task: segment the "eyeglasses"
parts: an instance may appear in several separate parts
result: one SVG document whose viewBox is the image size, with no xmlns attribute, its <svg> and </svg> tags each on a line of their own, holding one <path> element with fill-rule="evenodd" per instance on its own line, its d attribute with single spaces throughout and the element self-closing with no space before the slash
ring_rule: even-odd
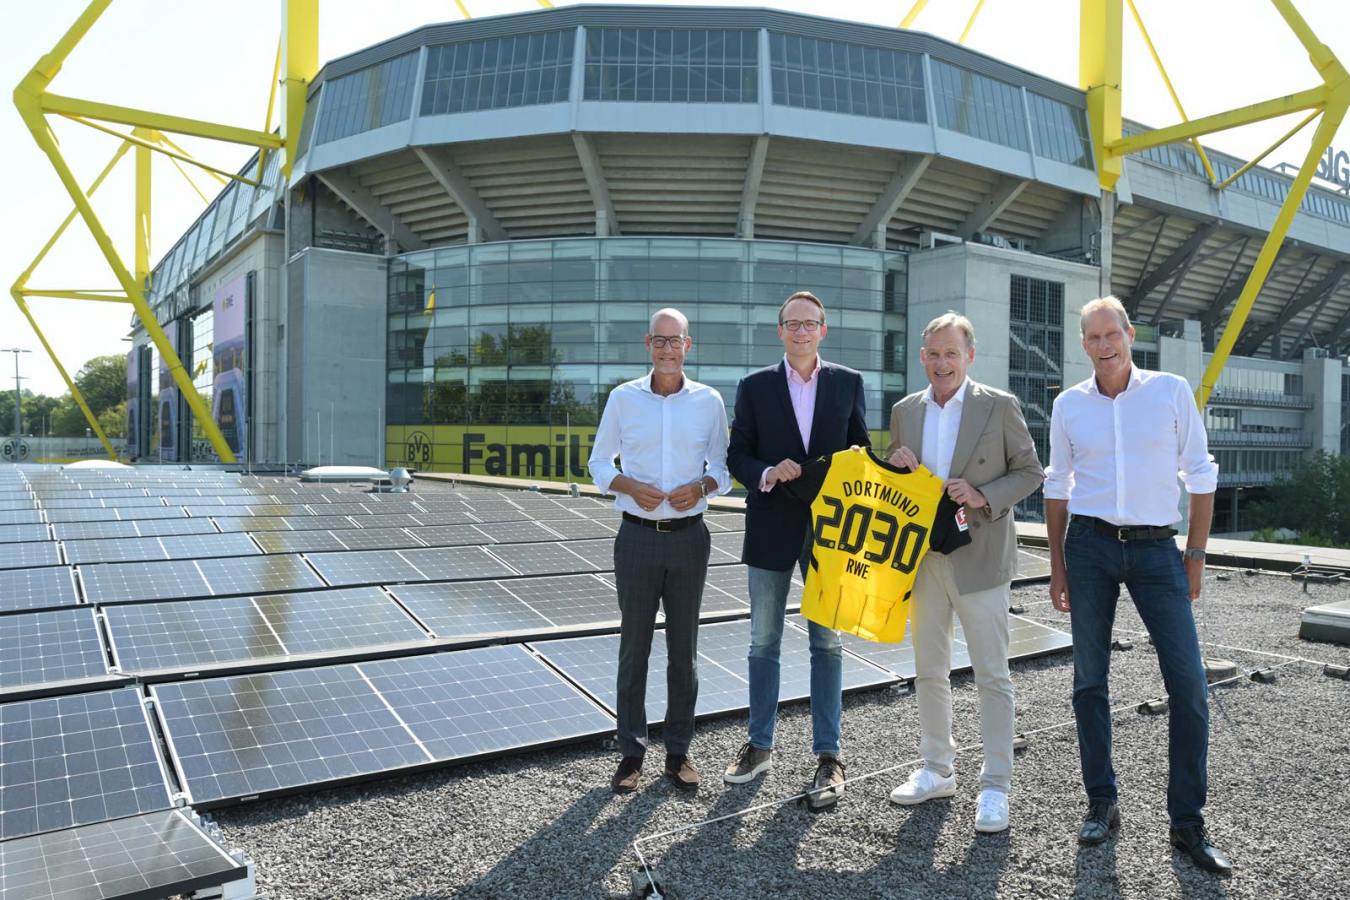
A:
<svg viewBox="0 0 1350 900">
<path fill-rule="evenodd" d="M 824 324 L 823 321 L 813 320 L 785 320 L 780 323 L 782 327 L 793 333 L 803 330 L 810 332 L 816 332 L 820 326 Z"/>
<path fill-rule="evenodd" d="M 651 347 L 658 350 L 673 347 L 683 346 L 688 337 L 684 335 L 671 336 L 655 335 L 648 335 Z"/>
</svg>

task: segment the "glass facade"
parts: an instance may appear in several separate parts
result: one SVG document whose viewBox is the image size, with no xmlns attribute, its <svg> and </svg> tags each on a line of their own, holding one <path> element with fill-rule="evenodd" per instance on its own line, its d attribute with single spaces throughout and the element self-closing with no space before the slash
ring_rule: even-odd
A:
<svg viewBox="0 0 1350 900">
<path fill-rule="evenodd" d="M 584 99 L 600 101 L 750 103 L 758 102 L 758 30 L 587 28 Z"/>
<path fill-rule="evenodd" d="M 1350 372 L 1344 372 L 1341 377 L 1341 405 L 1340 452 L 1342 456 L 1350 456 Z"/>
<path fill-rule="evenodd" d="M 563 102 L 569 99 L 570 77 L 575 31 L 557 30 L 432 46 L 428 48 L 421 103 L 421 115 L 437 115 Z"/>
<path fill-rule="evenodd" d="M 419 51 L 412 51 L 378 64 L 329 81 L 324 85 L 321 111 L 314 140 L 317 145 L 409 119 Z"/>
<path fill-rule="evenodd" d="M 931 63 L 938 126 L 980 139 L 1024 151 L 1028 150 L 1026 120 L 1020 88 L 933 58 Z"/>
<path fill-rule="evenodd" d="M 1091 144 L 1084 111 L 1028 90 L 1027 98 L 1037 155 L 1083 168 L 1092 168 Z"/>
<path fill-rule="evenodd" d="M 1041 460 L 1050 460 L 1050 417 L 1054 399 L 1063 388 L 1063 353 L 1064 283 L 1012 274 L 1010 288 L 1009 331 L 1009 389 L 1021 402 L 1028 427 Z M 1043 521 L 1044 499 L 1040 489 L 1017 505 L 1018 518 Z"/>
<path fill-rule="evenodd" d="M 821 350 L 825 358 L 863 372 L 869 429 L 884 432 L 891 405 L 904 394 L 906 256 L 872 250 L 781 242 L 683 238 L 607 238 L 479 244 L 408 254 L 391 260 L 389 288 L 388 457 L 448 471 L 475 471 L 476 441 L 506 445 L 550 443 L 568 426 L 578 428 L 576 453 L 586 453 L 606 397 L 618 383 L 645 375 L 651 364 L 643 342 L 652 312 L 673 305 L 689 316 L 694 343 L 686 369 L 691 377 L 719 389 L 731 415 L 737 381 L 748 371 L 780 360 L 784 349 L 776 333 L 778 305 L 795 289 L 813 290 L 826 304 L 829 329 Z M 553 477 L 550 470 L 489 470 L 488 474 L 529 474 Z"/>
<path fill-rule="evenodd" d="M 191 374 L 194 387 L 209 411 L 212 405 L 213 389 L 214 312 L 208 304 L 206 309 L 195 316 L 187 323 L 191 338 L 190 352 L 184 362 Z M 217 461 L 216 456 L 199 422 L 185 402 L 180 407 L 183 418 L 190 423 L 190 443 L 191 461 L 198 462 Z"/>
<path fill-rule="evenodd" d="M 771 32 L 770 43 L 773 102 L 779 105 L 921 123 L 927 121 L 922 58 L 920 54 Z"/>
</svg>

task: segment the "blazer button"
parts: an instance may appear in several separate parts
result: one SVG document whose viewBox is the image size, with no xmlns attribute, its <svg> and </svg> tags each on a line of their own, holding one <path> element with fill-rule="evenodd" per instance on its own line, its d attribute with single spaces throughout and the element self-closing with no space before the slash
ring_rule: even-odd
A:
<svg viewBox="0 0 1350 900">
<path fill-rule="evenodd" d="M 984 458 L 980 458 L 979 460 L 978 458 L 978 464 L 984 465 L 982 464 L 986 463 Z"/>
</svg>

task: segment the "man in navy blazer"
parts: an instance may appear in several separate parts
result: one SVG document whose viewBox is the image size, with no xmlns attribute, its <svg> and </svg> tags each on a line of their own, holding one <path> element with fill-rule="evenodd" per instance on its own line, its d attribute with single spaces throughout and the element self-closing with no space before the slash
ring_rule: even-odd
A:
<svg viewBox="0 0 1350 900">
<path fill-rule="evenodd" d="M 751 608 L 751 641 L 749 651 L 750 713 L 749 738 L 724 774 L 724 781 L 735 784 L 752 781 L 770 767 L 780 683 L 780 651 L 787 595 L 794 565 L 804 574 L 811 554 L 810 508 L 775 486 L 800 477 L 804 461 L 870 442 L 865 423 L 863 381 L 859 372 L 821 361 L 817 347 L 827 332 L 823 303 L 810 292 L 797 291 L 780 306 L 778 332 L 786 350 L 783 361 L 745 376 L 738 385 L 728 455 L 730 473 L 748 489 L 742 562 L 747 565 Z M 813 751 L 819 757 L 810 805 L 818 810 L 834 804 L 843 791 L 844 771 L 839 757 L 842 696 L 842 647 L 837 632 L 809 622 Z"/>
</svg>

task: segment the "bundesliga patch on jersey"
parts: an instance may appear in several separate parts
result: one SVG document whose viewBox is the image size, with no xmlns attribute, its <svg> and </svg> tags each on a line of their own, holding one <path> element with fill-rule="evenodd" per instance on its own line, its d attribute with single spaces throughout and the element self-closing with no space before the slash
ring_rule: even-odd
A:
<svg viewBox="0 0 1350 900">
<path fill-rule="evenodd" d="M 968 531 L 968 522 L 964 506 L 958 508 L 955 515 L 955 519 L 958 530 L 962 532 Z"/>
</svg>

